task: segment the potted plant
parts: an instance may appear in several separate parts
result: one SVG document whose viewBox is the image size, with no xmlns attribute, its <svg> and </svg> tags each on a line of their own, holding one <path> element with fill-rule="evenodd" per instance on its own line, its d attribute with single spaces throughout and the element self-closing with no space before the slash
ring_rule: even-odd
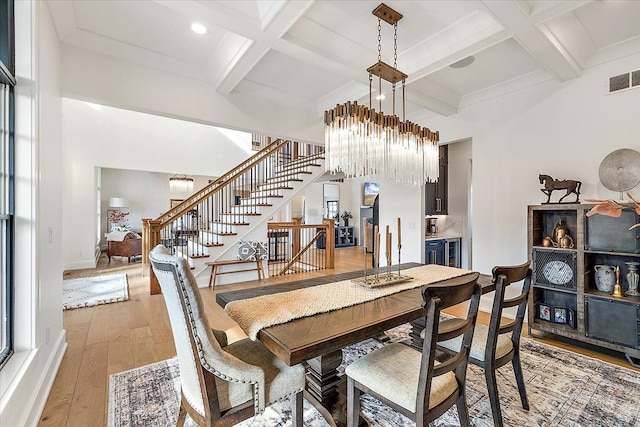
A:
<svg viewBox="0 0 640 427">
<path fill-rule="evenodd" d="M 353 218 L 353 216 L 351 213 L 351 212 L 345 210 L 342 214 L 341 216 L 342 220 L 343 218 L 344 226 L 349 226 L 349 219 Z"/>
</svg>

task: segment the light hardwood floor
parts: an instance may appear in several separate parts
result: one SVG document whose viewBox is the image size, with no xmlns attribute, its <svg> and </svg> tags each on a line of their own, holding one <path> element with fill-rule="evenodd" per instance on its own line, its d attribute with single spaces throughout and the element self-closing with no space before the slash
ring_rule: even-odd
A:
<svg viewBox="0 0 640 427">
<path fill-rule="evenodd" d="M 143 277 L 140 262 L 127 263 L 126 258 L 114 257 L 110 264 L 103 254 L 96 269 L 65 271 L 65 279 L 123 272 L 127 274 L 130 300 L 123 302 L 65 311 L 63 315 L 68 346 L 39 423 L 40 426 L 106 426 L 109 375 L 170 358 L 176 355 L 167 313 L 162 295 L 149 295 L 148 277 Z M 215 293 L 210 289 L 201 289 L 208 316 L 217 329 L 225 329 L 232 341 L 245 335 L 215 302 Z M 362 268 L 362 248 L 341 248 L 336 250 L 336 270 L 331 270 L 329 274 L 358 270 Z M 630 367 L 623 355 L 615 353 L 606 354 L 553 339 L 545 339 L 544 342 L 624 366 Z M 259 283 L 254 281 L 218 287 L 223 291 L 247 288 L 258 285 L 263 286 L 327 274 L 327 271 L 289 275 L 282 278 L 270 278 Z M 489 314 L 481 313 L 478 321 L 487 324 Z M 526 324 L 523 332 L 526 336 Z"/>
</svg>

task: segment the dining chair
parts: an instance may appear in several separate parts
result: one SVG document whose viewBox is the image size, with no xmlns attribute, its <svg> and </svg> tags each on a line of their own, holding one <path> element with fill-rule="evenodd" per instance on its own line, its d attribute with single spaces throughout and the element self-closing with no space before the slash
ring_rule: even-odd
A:
<svg viewBox="0 0 640 427">
<path fill-rule="evenodd" d="M 503 423 L 496 379 L 496 370 L 509 362 L 512 364 L 523 408 L 528 411 L 529 407 L 521 364 L 519 348 L 522 328 L 528 297 L 531 285 L 532 271 L 530 267 L 530 260 L 521 265 L 513 266 L 495 266 L 492 271 L 493 280 L 496 286 L 489 326 L 477 325 L 474 332 L 469 361 L 474 364 L 483 368 L 486 380 L 491 407 L 494 425 L 502 427 Z M 460 340 L 454 339 L 439 343 L 439 349 L 451 354 L 457 352 L 460 347 Z M 508 299 L 505 296 L 507 288 L 513 284 L 522 281 L 522 288 L 518 295 Z M 517 306 L 516 318 L 507 322 L 502 322 L 503 309 Z M 463 320 L 456 318 L 441 322 L 441 327 L 453 327 Z"/>
<path fill-rule="evenodd" d="M 176 347 L 180 371 L 181 402 L 177 425 L 183 426 L 187 414 L 200 426 L 212 426 L 221 427 L 234 425 L 261 412 L 276 401 L 291 397 L 293 426 L 302 427 L 302 400 L 305 383 L 305 371 L 302 365 L 288 367 L 258 341 L 252 341 L 247 338 L 228 344 L 225 331 L 211 329 L 196 281 L 186 260 L 169 254 L 164 246 L 158 245 L 149 254 L 153 270 L 160 284 L 167 308 Z"/>
<path fill-rule="evenodd" d="M 360 398 L 363 393 L 370 395 L 414 421 L 417 426 L 425 426 L 443 414 L 452 406 L 456 405 L 461 426 L 469 426 L 469 418 L 466 401 L 465 386 L 469 349 L 477 314 L 482 287 L 477 283 L 478 273 L 453 279 L 446 286 L 430 285 L 422 289 L 422 306 L 426 311 L 425 322 L 426 326 L 422 352 L 402 343 L 392 343 L 379 348 L 348 365 L 345 370 L 347 377 L 347 427 L 357 427 L 360 410 Z M 471 299 L 466 320 L 447 330 L 439 330 L 440 311 L 443 309 Z M 462 340 L 462 350 L 455 356 L 441 364 L 435 360 L 437 341 L 459 336 Z"/>
</svg>

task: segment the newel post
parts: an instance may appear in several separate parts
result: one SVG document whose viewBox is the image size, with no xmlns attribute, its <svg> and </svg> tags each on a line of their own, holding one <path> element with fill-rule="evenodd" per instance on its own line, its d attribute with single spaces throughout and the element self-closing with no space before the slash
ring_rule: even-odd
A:
<svg viewBox="0 0 640 427">
<path fill-rule="evenodd" d="M 326 265 L 326 269 L 331 269 L 335 268 L 335 230 L 334 219 L 329 218 L 325 219 L 326 233 L 325 237 Z"/>
<path fill-rule="evenodd" d="M 147 271 L 149 272 L 150 282 L 150 294 L 161 294 L 161 289 L 158 280 L 154 273 L 152 268 L 150 268 L 150 264 L 148 256 L 150 251 L 157 245 L 160 243 L 160 227 L 161 221 L 159 220 L 145 219 L 147 225 L 146 230 L 143 227 L 143 239 L 143 246 L 145 250 L 143 254 L 143 260 L 146 256 L 148 266 L 147 267 Z"/>
</svg>

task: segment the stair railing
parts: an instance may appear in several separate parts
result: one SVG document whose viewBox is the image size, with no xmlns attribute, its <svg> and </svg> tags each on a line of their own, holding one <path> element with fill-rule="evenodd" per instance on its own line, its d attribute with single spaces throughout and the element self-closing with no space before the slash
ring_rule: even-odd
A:
<svg viewBox="0 0 640 427">
<path fill-rule="evenodd" d="M 334 268 L 335 250 L 335 242 L 333 238 L 334 219 L 328 219 L 321 224 L 302 224 L 298 221 L 288 222 L 271 222 L 267 223 L 268 261 L 269 275 L 272 276 Z"/>
<path fill-rule="evenodd" d="M 167 247 L 171 253 L 192 259 L 206 256 L 206 247 L 222 246 L 222 237 L 236 234 L 235 227 L 249 224 L 243 219 L 248 216 L 259 215 L 259 206 L 269 206 L 269 197 L 273 197 L 278 188 L 289 188 L 290 182 L 299 180 L 298 174 L 309 173 L 309 165 L 313 160 L 322 156 L 323 147 L 309 144 L 279 139 L 271 143 L 188 198 L 155 219 L 143 219 L 143 273 L 151 276 L 150 293 L 160 293 L 159 285 L 151 270 L 148 255 L 152 248 L 161 243 Z"/>
</svg>

